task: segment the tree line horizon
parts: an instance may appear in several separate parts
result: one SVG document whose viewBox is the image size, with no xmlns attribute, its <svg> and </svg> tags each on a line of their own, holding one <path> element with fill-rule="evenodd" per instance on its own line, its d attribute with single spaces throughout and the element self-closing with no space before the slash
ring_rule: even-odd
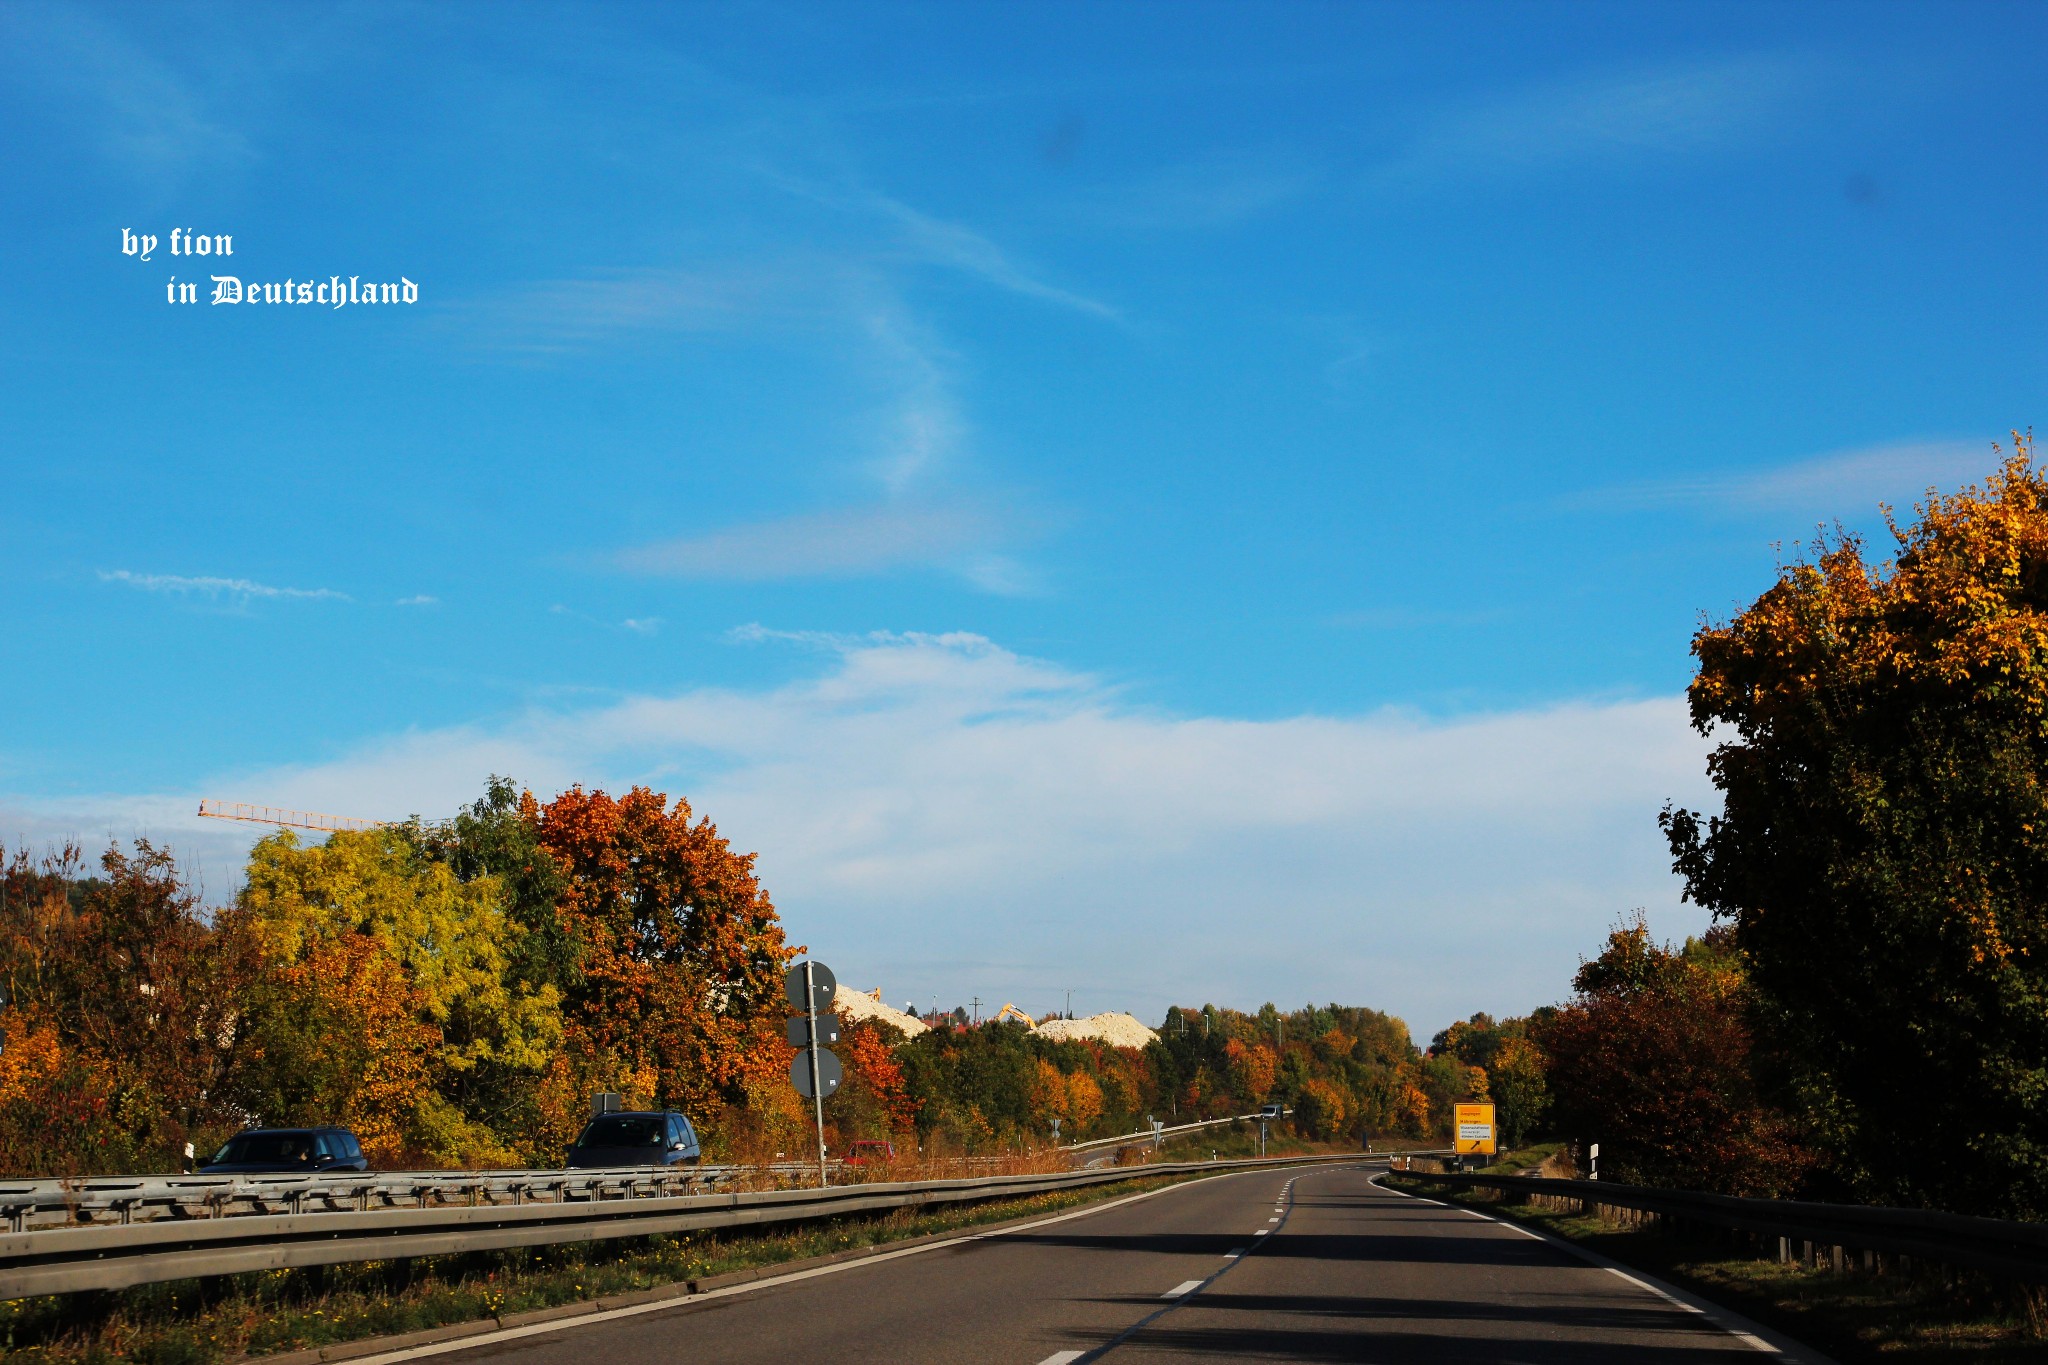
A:
<svg viewBox="0 0 2048 1365">
<path fill-rule="evenodd" d="M 1444 1140 L 1456 1101 L 1493 1100 L 1505 1142 L 1600 1143 L 1602 1175 L 1639 1184 L 1934 1208 L 2033 1220 L 2048 1215 L 2048 481 L 2020 433 L 1984 485 L 1930 495 L 1907 523 L 1886 512 L 1891 554 L 1880 560 L 1838 525 L 1731 620 L 1698 628 L 1688 702 L 1723 809 L 1658 813 L 1686 898 L 1712 912 L 1713 928 L 1680 944 L 1656 943 L 1640 913 L 1622 916 L 1558 1003 L 1514 1019 L 1475 1014 L 1418 1047 L 1401 1020 L 1364 1006 L 1169 1009 L 1158 1040 L 1142 1049 L 1050 1040 L 1004 1023 L 907 1037 L 877 1020 L 844 1022 L 845 1088 L 826 1105 L 833 1141 L 888 1136 L 937 1152 L 976 1153 L 1084 1138 L 1289 1102 L 1302 1135 L 1322 1141 Z M 79 849 L 0 855 L 0 1028 L 0 1172 L 25 1175 L 170 1170 L 187 1140 L 203 1148 L 245 1123 L 348 1123 L 381 1164 L 554 1165 L 600 1090 L 692 1113 L 714 1158 L 747 1159 L 798 1146 L 808 1117 L 788 1083 L 781 973 L 795 953 L 754 870 L 684 798 L 572 788 L 547 803 L 496 777 L 452 822 L 336 834 L 313 846 L 286 830 L 256 841 L 234 902 L 205 912 L 161 848 L 110 846 L 92 872 Z"/>
</svg>

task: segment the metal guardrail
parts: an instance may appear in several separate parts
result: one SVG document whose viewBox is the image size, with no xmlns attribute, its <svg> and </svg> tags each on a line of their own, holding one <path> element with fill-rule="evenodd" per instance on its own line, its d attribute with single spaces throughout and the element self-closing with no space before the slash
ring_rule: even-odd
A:
<svg viewBox="0 0 2048 1365">
<path fill-rule="evenodd" d="M 722 1185 L 749 1174 L 815 1173 L 815 1166 L 709 1166 L 596 1170 L 521 1170 L 461 1172 L 333 1172 L 302 1175 L 187 1175 L 0 1181 L 0 1222 L 12 1233 L 91 1225 L 388 1209 L 605 1200 L 678 1195 Z"/>
<path fill-rule="evenodd" d="M 1309 1164 L 1358 1163 L 1364 1154 L 1145 1165 L 1110 1169 L 752 1192 L 573 1197 L 523 1203 L 515 1186 L 520 1175 L 539 1185 L 569 1173 L 515 1173 L 506 1202 L 374 1208 L 213 1218 L 169 1217 L 126 1224 L 77 1226 L 0 1234 L 0 1300 L 252 1271 L 803 1221 L 910 1207 L 1014 1197 L 1159 1175 L 1198 1174 Z M 590 1173 L 588 1181 L 621 1183 L 659 1179 L 662 1171 Z M 479 1197 L 488 1182 L 470 1176 Z"/>
<path fill-rule="evenodd" d="M 2048 1283 L 2048 1225 L 1932 1211 L 1739 1197 L 1591 1181 L 1463 1173 L 1398 1172 L 1427 1182 L 1530 1196 L 1556 1207 L 1577 1204 L 1582 1212 L 1614 1217 L 1617 1213 L 1736 1231 L 1775 1244 L 1776 1258 L 1846 1268 L 1876 1269 L 1876 1257 L 1895 1257 L 1973 1269 L 2028 1283 Z M 1644 1221 L 1643 1217 L 1622 1217 L 1618 1221 Z"/>
<path fill-rule="evenodd" d="M 1058 1151 L 1079 1152 L 1108 1146 L 1131 1145 L 1159 1140 L 1168 1137 L 1232 1123 L 1258 1120 L 1263 1116 L 1256 1112 L 1246 1115 L 1225 1117 L 1145 1130 L 1060 1146 Z M 1283 1110 L 1281 1116 L 1291 1116 L 1293 1110 Z"/>
</svg>

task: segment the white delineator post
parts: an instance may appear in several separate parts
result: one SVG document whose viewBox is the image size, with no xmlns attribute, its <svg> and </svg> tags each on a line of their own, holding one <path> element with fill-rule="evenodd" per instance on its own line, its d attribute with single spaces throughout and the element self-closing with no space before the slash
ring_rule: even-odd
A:
<svg viewBox="0 0 2048 1365">
<path fill-rule="evenodd" d="M 807 1050 L 817 1136 L 820 1188 L 828 1186 L 827 1155 L 822 1123 L 822 1089 L 818 1064 L 818 1049 L 817 1004 L 813 962 L 807 960 L 805 964 L 805 977 L 807 1018 L 809 1029 L 809 1045 Z"/>
</svg>

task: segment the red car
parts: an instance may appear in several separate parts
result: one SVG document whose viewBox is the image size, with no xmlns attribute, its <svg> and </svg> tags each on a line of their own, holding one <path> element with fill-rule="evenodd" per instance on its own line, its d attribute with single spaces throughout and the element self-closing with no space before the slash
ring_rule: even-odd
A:
<svg viewBox="0 0 2048 1365">
<path fill-rule="evenodd" d="M 843 1158 L 843 1163 L 852 1166 L 871 1164 L 890 1164 L 896 1159 L 893 1144 L 885 1140 L 856 1140 L 850 1143 Z"/>
</svg>

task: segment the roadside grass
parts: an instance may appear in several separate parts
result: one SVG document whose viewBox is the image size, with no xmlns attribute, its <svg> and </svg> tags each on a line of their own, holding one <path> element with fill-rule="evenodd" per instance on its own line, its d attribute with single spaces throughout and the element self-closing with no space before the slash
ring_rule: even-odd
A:
<svg viewBox="0 0 2048 1365">
<path fill-rule="evenodd" d="M 1398 1174 L 1388 1179 L 1397 1188 L 1504 1215 L 1583 1245 L 1615 1261 L 1644 1270 L 1782 1332 L 1849 1365 L 1914 1365 L 1918 1363 L 2002 1365 L 2048 1360 L 2048 1347 L 2029 1329 L 2026 1302 L 2018 1291 L 1970 1273 L 1869 1276 L 1783 1264 L 1701 1239 L 1650 1228 L 1629 1227 L 1598 1218 L 1477 1197 L 1473 1192 Z"/>
<path fill-rule="evenodd" d="M 205 1365 L 459 1323 L 619 1294 L 1076 1207 L 1196 1178 L 1135 1176 L 1126 1182 L 945 1209 L 848 1218 L 754 1233 L 707 1232 L 266 1272 L 157 1284 L 123 1291 L 42 1297 L 0 1303 L 0 1347 L 10 1365 L 95 1365 L 118 1361 L 158 1365 Z"/>
<path fill-rule="evenodd" d="M 1493 1163 L 1477 1169 L 1483 1173 L 1496 1174 L 1512 1174 L 1539 1166 L 1555 1154 L 1565 1145 L 1559 1141 L 1533 1145 L 1498 1155 Z"/>
</svg>

